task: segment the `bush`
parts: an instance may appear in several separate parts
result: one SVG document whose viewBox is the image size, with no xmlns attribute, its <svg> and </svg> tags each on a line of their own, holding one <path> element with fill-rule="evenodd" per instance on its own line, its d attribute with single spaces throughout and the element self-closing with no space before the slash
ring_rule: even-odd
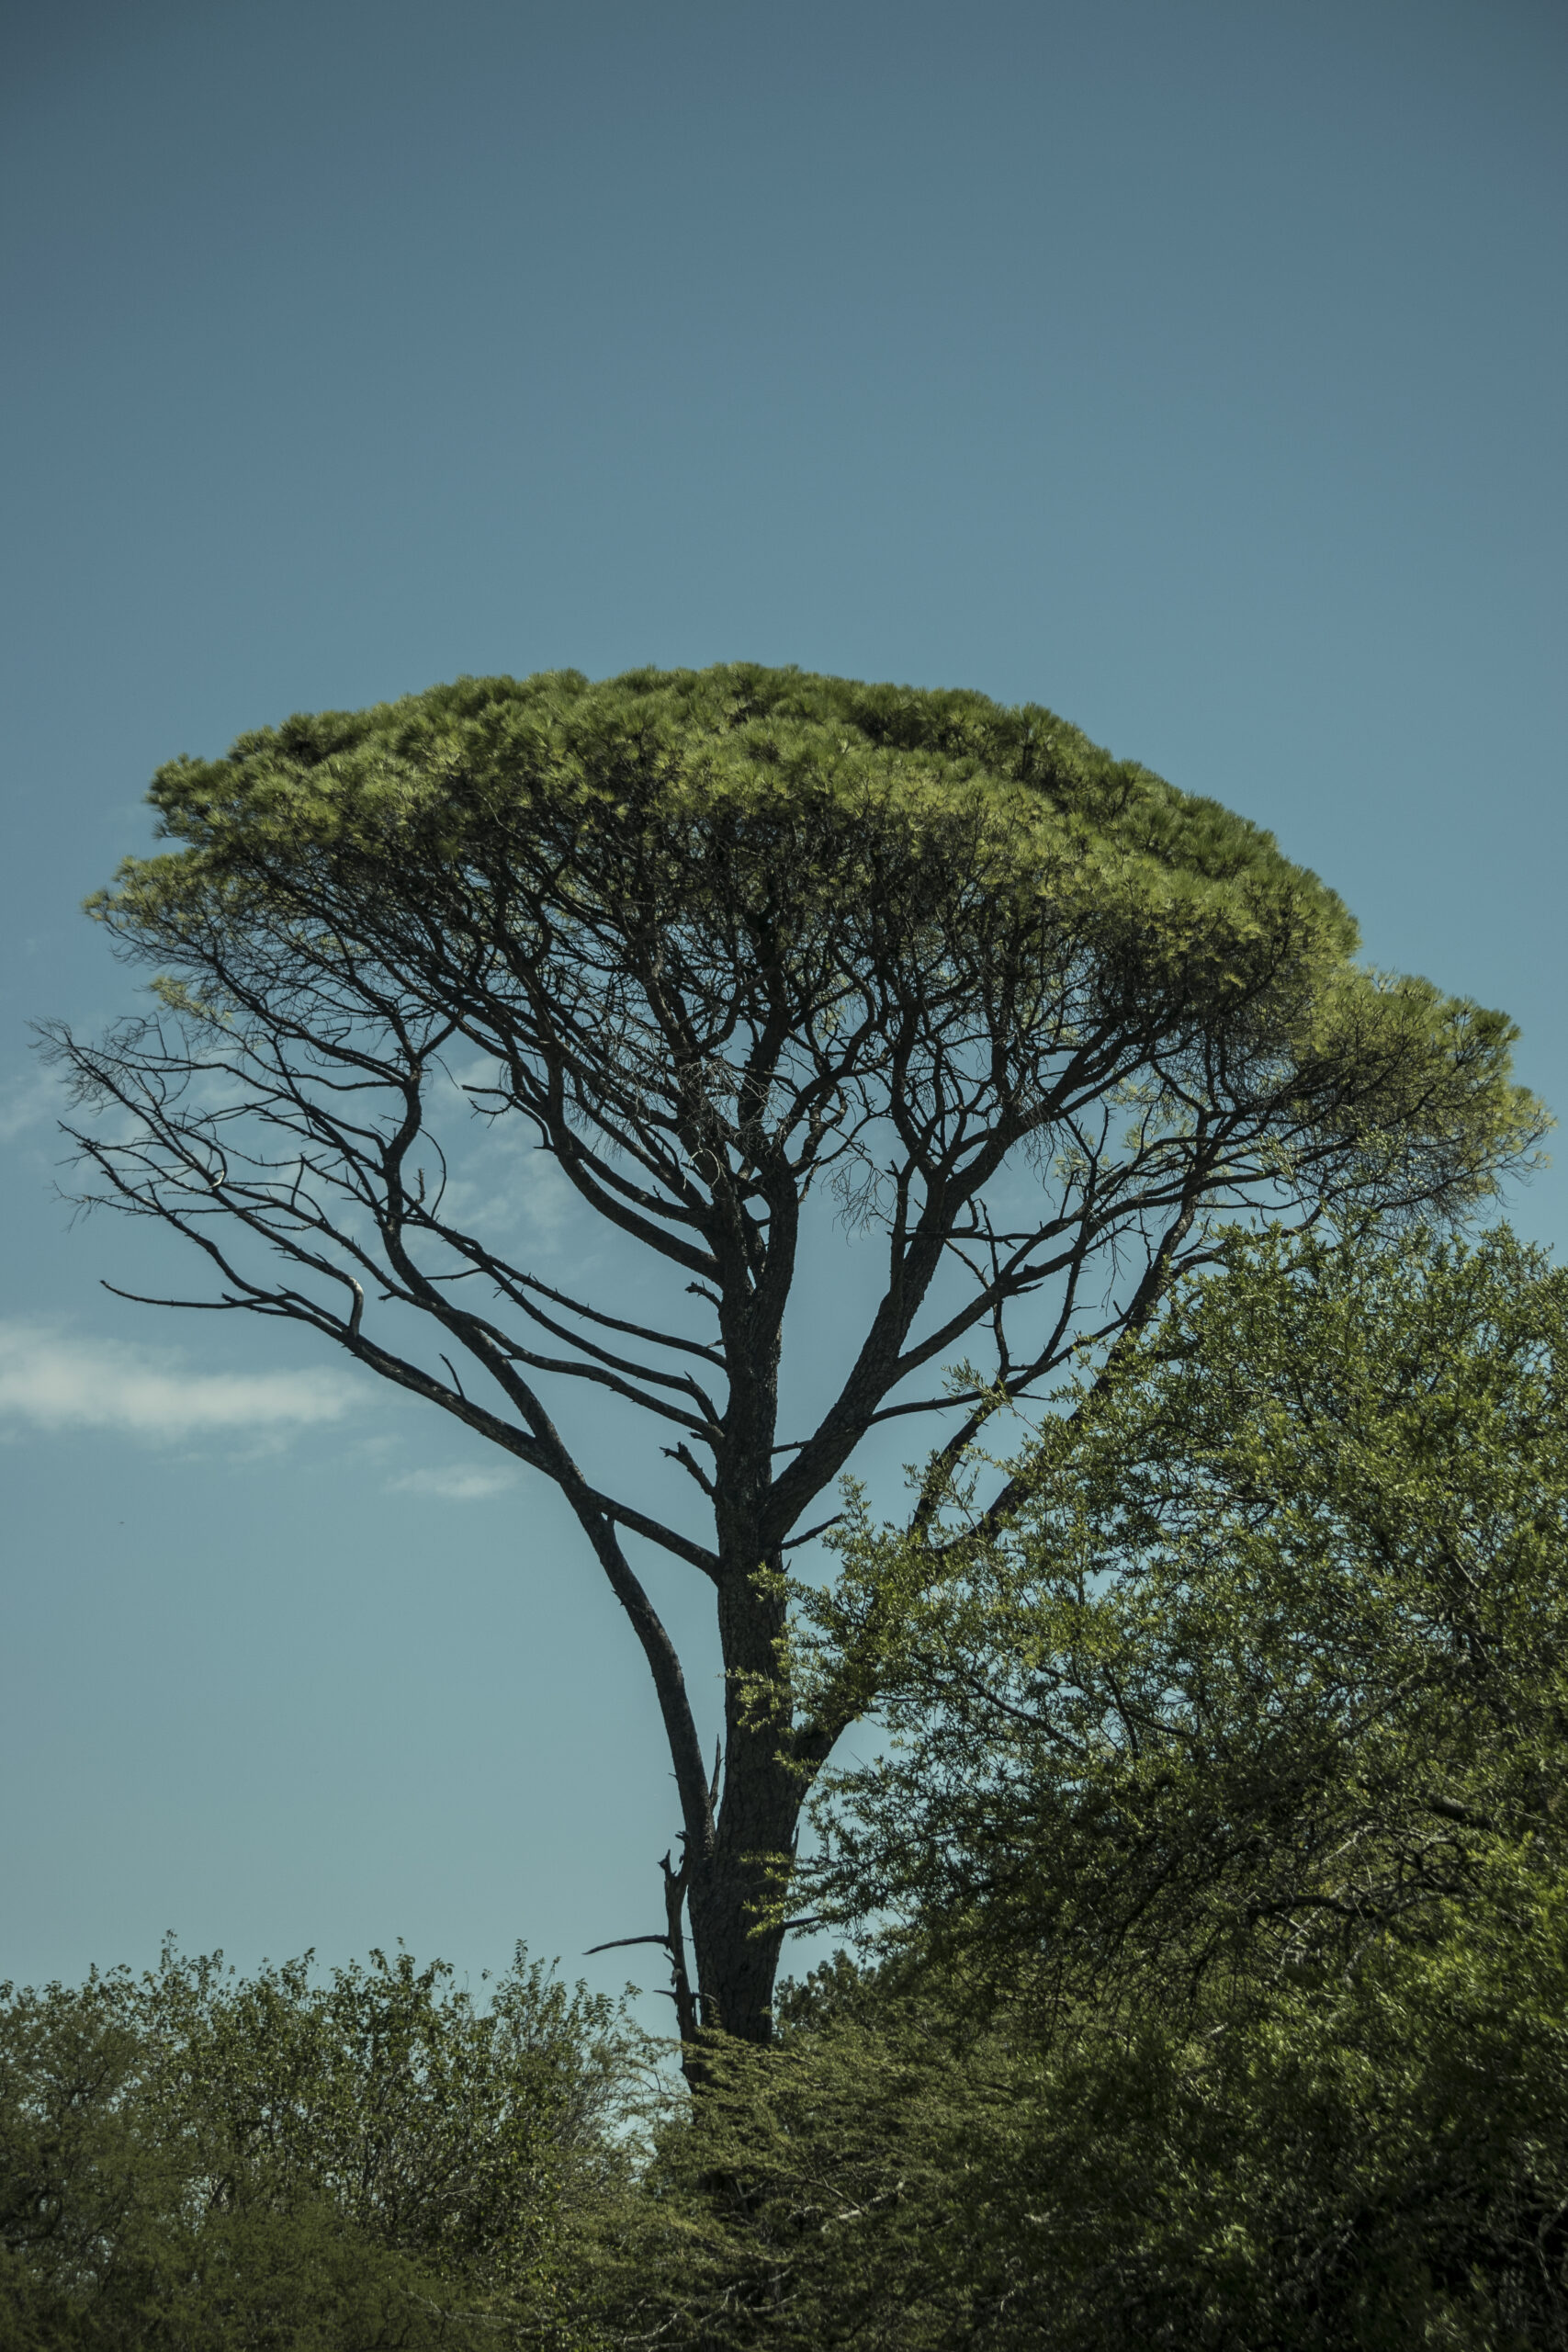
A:
<svg viewBox="0 0 1568 2352">
<path fill-rule="evenodd" d="M 615 2188 L 625 2168 L 613 2125 L 632 2045 L 609 2003 L 564 1989 L 522 1954 L 482 2007 L 451 1984 L 449 1969 L 381 1955 L 316 1982 L 307 1958 L 239 1979 L 215 1958 L 183 1959 L 167 1950 L 155 1974 L 94 1976 L 85 1986 L 0 1994 L 0 2341 L 7 2347 L 78 2345 L 96 2352 L 357 2351 L 471 2343 L 572 2344 L 570 2249 L 580 2214 Z"/>
</svg>

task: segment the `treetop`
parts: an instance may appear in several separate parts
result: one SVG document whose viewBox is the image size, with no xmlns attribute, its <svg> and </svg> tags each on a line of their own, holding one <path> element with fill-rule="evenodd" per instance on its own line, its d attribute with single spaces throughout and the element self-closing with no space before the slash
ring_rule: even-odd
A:
<svg viewBox="0 0 1568 2352">
<path fill-rule="evenodd" d="M 1292 1093 L 1314 1133 L 1366 1167 L 1415 1151 L 1422 1164 L 1391 1191 L 1430 1206 L 1472 1198 L 1528 1154 L 1547 1122 L 1536 1101 L 1510 1081 L 1511 1023 L 1417 978 L 1382 977 L 1357 962 L 1358 928 L 1340 899 L 1255 824 L 1102 750 L 1041 705 L 1005 707 L 975 692 L 914 690 L 742 663 L 591 682 L 578 671 L 457 682 L 358 712 L 307 715 L 241 737 L 223 759 L 175 761 L 159 771 L 149 794 L 172 850 L 123 863 L 115 888 L 88 903 L 131 953 L 199 975 L 197 994 L 171 981 L 164 1001 L 186 1013 L 226 1000 L 251 941 L 272 974 L 367 957 L 400 990 L 435 937 L 468 972 L 568 997 L 613 970 L 643 1000 L 654 960 L 685 1002 L 709 1008 L 692 1032 L 697 1054 L 778 1020 L 796 1040 L 840 1035 L 846 1004 L 878 1005 L 867 1042 L 910 1005 L 946 1053 L 971 1014 L 1022 1076 L 1043 1043 L 1132 1077 L 1154 1040 L 1166 1108 Z"/>
<path fill-rule="evenodd" d="M 1291 897 L 1339 956 L 1356 952 L 1357 930 L 1342 902 L 1312 874 L 1282 857 L 1272 836 L 1210 799 L 1182 793 L 1135 762 L 1116 760 L 1042 705 L 1006 707 L 976 692 L 878 685 L 749 663 L 694 672 L 636 671 L 597 684 L 573 670 L 519 679 L 468 677 L 362 711 L 301 715 L 242 736 L 221 760 L 178 759 L 159 770 L 150 793 L 164 834 L 202 854 L 203 865 L 251 866 L 259 853 L 388 842 L 389 831 L 457 856 L 496 826 L 569 813 L 578 828 L 725 816 L 740 822 L 814 816 L 828 837 L 839 832 L 833 818 L 897 817 L 915 842 L 979 820 L 987 880 L 1063 888 L 1069 864 L 1102 895 L 1114 868 L 1146 899 L 1207 898 L 1212 922 L 1221 898 Z M 130 860 L 121 888 L 145 905 L 175 883 L 163 861 Z"/>
</svg>

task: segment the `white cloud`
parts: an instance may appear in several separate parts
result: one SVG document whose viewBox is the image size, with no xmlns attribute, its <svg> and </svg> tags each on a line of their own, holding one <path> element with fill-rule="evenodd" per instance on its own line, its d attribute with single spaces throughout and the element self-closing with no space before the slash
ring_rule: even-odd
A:
<svg viewBox="0 0 1568 2352">
<path fill-rule="evenodd" d="M 0 1415 L 49 1430 L 107 1428 L 155 1440 L 186 1439 L 219 1430 L 273 1435 L 292 1426 L 338 1419 L 355 1401 L 355 1384 L 330 1370 L 248 1374 L 206 1374 L 182 1369 L 179 1358 L 165 1352 L 155 1356 L 115 1340 L 71 1338 L 37 1326 L 0 1320 Z"/>
<path fill-rule="evenodd" d="M 389 1482 L 389 1491 L 416 1494 L 446 1500 L 464 1501 L 492 1498 L 516 1484 L 516 1473 L 509 1468 L 454 1467 L 422 1469 L 407 1473 Z"/>
</svg>

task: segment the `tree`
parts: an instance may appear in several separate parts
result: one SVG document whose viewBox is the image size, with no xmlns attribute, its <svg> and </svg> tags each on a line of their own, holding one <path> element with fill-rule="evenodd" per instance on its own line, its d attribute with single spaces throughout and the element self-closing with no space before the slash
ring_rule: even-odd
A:
<svg viewBox="0 0 1568 2352">
<path fill-rule="evenodd" d="M 869 1621 L 889 1628 L 879 1669 L 888 1753 L 818 1786 L 828 1852 L 816 1868 L 818 1897 L 848 1917 L 904 1916 L 983 1969 L 985 1946 L 1103 2006 L 1122 1983 L 1143 2005 L 1154 1973 L 1167 2007 L 1191 2001 L 1201 1983 L 1336 1964 L 1382 1933 L 1419 1939 L 1433 1910 L 1465 1901 L 1486 1860 L 1537 1849 L 1568 1868 L 1560 1769 L 1568 1720 L 1568 1275 L 1500 1228 L 1472 1249 L 1428 1236 L 1225 1236 L 1220 1269 L 1180 1283 L 1162 1317 L 1031 1444 L 1014 1476 L 1025 1497 L 1004 1525 L 981 1521 L 939 1548 L 860 1522 L 835 1591 L 806 1595 L 829 1676 Z"/>
<path fill-rule="evenodd" d="M 91 1044 L 53 1033 L 82 1101 L 122 1123 L 71 1130 L 109 1201 L 182 1233 L 209 1261 L 216 1295 L 178 1302 L 298 1321 L 557 1482 L 637 1635 L 655 1683 L 678 1789 L 682 1860 L 665 1866 L 666 1929 L 682 2036 L 705 2024 L 765 2039 L 784 1923 L 757 1924 L 779 1858 L 793 1852 L 805 1786 L 871 1694 L 873 1641 L 800 1715 L 788 1683 L 784 1563 L 867 1431 L 897 1417 L 950 1413 L 949 1463 L 1000 1406 L 1041 1398 L 1077 1349 L 1141 1327 L 1176 1271 L 1204 1256 L 1213 1217 L 1259 1207 L 1310 1218 L 1330 1202 L 1396 1215 L 1459 1212 L 1532 1148 L 1540 1113 L 1508 1080 L 1509 1024 L 1420 982 L 1365 972 L 1343 905 L 1253 826 L 1100 752 L 1047 711 L 737 665 L 706 672 L 463 682 L 364 713 L 302 718 L 159 772 L 151 795 L 171 850 L 129 863 L 92 908 L 128 956 L 154 965 L 161 1011 Z M 451 1057 L 478 1052 L 484 1069 L 457 1072 L 470 1105 L 532 1136 L 582 1202 L 669 1278 L 670 1305 L 647 1319 L 545 1283 L 472 1213 L 451 1178 Z M 886 1237 L 886 1282 L 863 1329 L 847 1335 L 836 1390 L 803 1437 L 779 1429 L 780 1355 L 814 1187 Z M 721 1759 L 708 1772 L 676 1652 L 633 1562 L 646 1544 L 711 1582 L 727 1679 Z M 651 1484 L 596 1485 L 560 1415 L 581 1388 L 645 1414 L 701 1517 L 653 1510 Z"/>
<path fill-rule="evenodd" d="M 12 2352 L 79 2345 L 86 2352 L 254 2352 L 259 2347 L 402 2347 L 505 2343 L 565 2352 L 576 2345 L 583 2222 L 622 2196 L 628 2153 L 618 2133 L 636 2045 L 610 2003 L 563 1988 L 521 1952 L 482 2006 L 451 1985 L 445 1964 L 417 1968 L 406 1952 L 316 1977 L 308 1957 L 240 1979 L 215 1956 L 186 1959 L 166 1948 L 157 1970 L 139 1978 L 118 1969 L 77 1987 L 0 1988 L 0 2343 Z"/>
<path fill-rule="evenodd" d="M 1105 1383 L 1026 1451 L 1019 1513 L 940 1552 L 898 1529 L 853 1531 L 838 1591 L 808 1597 L 823 1641 L 853 1645 L 869 1611 L 896 1631 L 883 1665 L 888 1753 L 818 1792 L 829 1841 L 817 1887 L 882 1960 L 861 1972 L 840 1962 L 786 1996 L 772 2048 L 722 2047 L 707 2091 L 663 2138 L 660 2181 L 688 2234 L 638 2249 L 645 2325 L 709 2346 L 1114 2352 L 1125 2345 L 1335 2352 L 1439 2343 L 1509 2349 L 1568 2345 L 1568 1822 L 1561 1772 L 1568 1722 L 1568 1273 L 1498 1230 L 1470 1250 L 1433 1238 L 1230 1237 L 1221 1269 L 1179 1290 Z"/>
</svg>

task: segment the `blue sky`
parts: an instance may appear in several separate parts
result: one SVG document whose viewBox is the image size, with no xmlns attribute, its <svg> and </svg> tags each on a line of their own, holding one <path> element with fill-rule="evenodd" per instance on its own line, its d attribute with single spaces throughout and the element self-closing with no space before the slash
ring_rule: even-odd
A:
<svg viewBox="0 0 1568 2352">
<path fill-rule="evenodd" d="M 1349 900 L 1375 964 L 1422 971 L 1518 1019 L 1525 1080 L 1568 1106 L 1563 922 L 1564 151 L 1568 19 L 1548 0 L 1116 0 L 760 5 L 237 0 L 64 5 L 10 15 L 4 38 L 5 622 L 0 1459 L 8 1488 L 0 1677 L 0 1978 L 151 1960 L 164 1928 L 245 1962 L 312 1945 L 332 1959 L 401 1936 L 477 1972 L 525 1938 L 551 1954 L 658 1926 L 657 1861 L 676 1826 L 654 1711 L 634 1645 L 555 1501 L 415 1406 L 377 1395 L 288 1334 L 132 1308 L 98 1286 L 160 1287 L 175 1264 L 154 1237 L 105 1218 L 72 1229 L 52 1193 L 51 1103 L 25 1051 L 30 1017 L 102 1023 L 134 997 L 77 904 L 149 835 L 140 796 L 155 763 L 301 708 L 361 705 L 457 673 L 753 659 L 1045 701 L 1104 742 L 1266 824 Z M 513 1171 L 520 1228 L 542 1266 L 592 1268 L 595 1246 L 546 1181 Z M 1568 1212 L 1561 1167 L 1511 1202 L 1524 1231 L 1560 1245 Z M 696 1597 L 660 1586 L 715 1704 Z"/>
</svg>

